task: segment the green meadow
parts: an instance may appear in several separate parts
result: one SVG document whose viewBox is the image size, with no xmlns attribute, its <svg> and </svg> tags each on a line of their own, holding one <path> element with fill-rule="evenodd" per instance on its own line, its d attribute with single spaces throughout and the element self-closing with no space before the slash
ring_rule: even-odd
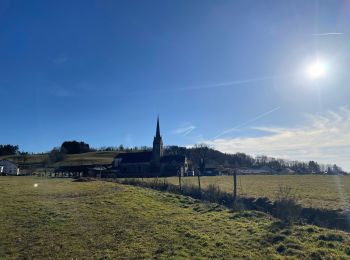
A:
<svg viewBox="0 0 350 260">
<path fill-rule="evenodd" d="M 43 179 L 36 177 L 0 177 L 0 259 L 47 259 L 51 258 L 66 259 L 117 259 L 136 259 L 145 258 L 174 259 L 189 258 L 193 259 L 210 258 L 249 258 L 278 259 L 288 256 L 294 258 L 350 258 L 350 234 L 344 232 L 307 225 L 286 225 L 266 214 L 254 211 L 231 212 L 221 206 L 201 202 L 184 196 L 102 181 L 82 182 L 74 182 L 70 179 Z"/>
</svg>

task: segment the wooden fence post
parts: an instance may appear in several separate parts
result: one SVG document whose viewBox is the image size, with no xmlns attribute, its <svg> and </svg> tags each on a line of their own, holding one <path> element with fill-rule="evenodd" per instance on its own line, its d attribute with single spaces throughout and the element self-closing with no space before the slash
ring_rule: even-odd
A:
<svg viewBox="0 0 350 260">
<path fill-rule="evenodd" d="M 236 169 L 234 170 L 233 179 L 234 183 L 233 196 L 234 203 L 236 202 L 237 192 L 237 171 Z"/>
<path fill-rule="evenodd" d="M 180 192 L 182 190 L 181 181 L 181 173 L 182 172 L 178 171 L 179 182 L 179 186 Z"/>
</svg>

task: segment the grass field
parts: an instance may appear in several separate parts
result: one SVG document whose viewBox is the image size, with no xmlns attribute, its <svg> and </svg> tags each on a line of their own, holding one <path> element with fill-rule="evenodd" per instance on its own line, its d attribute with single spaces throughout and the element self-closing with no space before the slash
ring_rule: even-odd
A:
<svg viewBox="0 0 350 260">
<path fill-rule="evenodd" d="M 300 257 L 350 257 L 350 234 L 343 232 L 324 229 L 309 225 L 301 226 L 287 226 L 263 213 L 251 211 L 232 213 L 214 204 L 204 204 L 184 196 L 150 190 L 107 182 L 73 182 L 69 179 L 43 179 L 32 177 L 0 177 L 0 259 L 15 258 L 28 259 L 41 259 L 56 258 L 65 259 L 116 258 L 123 259 L 158 258 L 162 259 L 177 258 L 231 258 L 238 257 L 279 259 L 284 256 Z"/>
<path fill-rule="evenodd" d="M 244 176 L 238 176 L 238 194 L 245 196 L 258 197 L 267 197 L 273 200 L 280 185 L 284 186 L 288 186 L 292 188 L 297 196 L 299 201 L 303 206 L 319 208 L 336 209 L 350 210 L 350 176 L 331 176 L 309 175 L 271 175 L 267 176 L 261 175 L 246 175 Z M 117 153 L 112 151 L 105 152 L 93 152 L 81 154 L 67 155 L 63 161 L 51 165 L 52 169 L 62 165 L 99 164 L 110 164 Z M 213 177 L 201 177 L 202 187 L 212 184 L 219 186 L 223 191 L 231 192 L 233 188 L 233 180 L 232 176 L 217 176 Z M 29 155 L 26 159 L 26 164 L 32 166 L 34 171 L 38 172 L 42 171 L 42 164 L 47 157 L 47 154 Z M 6 158 L 21 164 L 23 163 L 23 158 L 18 155 L 14 156 L 10 156 L 0 157 L 0 159 Z M 185 184 L 193 184 L 197 185 L 197 177 L 187 177 L 183 179 Z M 171 183 L 178 184 L 178 177 L 167 178 Z"/>
<path fill-rule="evenodd" d="M 238 194 L 240 195 L 254 197 L 267 197 L 273 200 L 280 186 L 290 186 L 302 205 L 308 207 L 350 210 L 350 176 L 328 176 L 306 175 L 282 175 L 284 176 L 272 175 L 265 176 L 263 175 L 245 175 L 243 176 L 237 176 L 238 188 Z M 201 186 L 205 188 L 210 184 L 216 185 L 226 192 L 232 192 L 233 188 L 233 176 L 219 176 L 207 177 L 203 176 L 201 179 Z M 184 184 L 198 184 L 197 177 L 186 177 L 182 179 Z M 171 177 L 166 179 L 171 183 L 178 184 L 178 177 Z"/>
<path fill-rule="evenodd" d="M 94 164 L 110 164 L 113 160 L 117 152 L 111 151 L 102 151 L 98 152 L 91 152 L 79 154 L 69 154 L 65 156 L 64 160 L 50 165 L 50 167 L 57 167 L 63 165 L 71 165 Z M 2 156 L 0 159 L 8 159 L 20 165 L 29 166 L 36 168 L 38 167 L 42 167 L 42 165 L 48 158 L 48 154 L 37 154 L 33 155 L 27 155 L 24 160 L 24 157 L 20 155 Z"/>
</svg>

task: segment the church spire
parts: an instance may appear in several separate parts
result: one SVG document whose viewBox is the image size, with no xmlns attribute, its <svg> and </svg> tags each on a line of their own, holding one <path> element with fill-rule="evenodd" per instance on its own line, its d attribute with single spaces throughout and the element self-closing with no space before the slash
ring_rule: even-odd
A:
<svg viewBox="0 0 350 260">
<path fill-rule="evenodd" d="M 160 138 L 160 131 L 159 120 L 159 116 L 158 114 L 157 121 L 156 136 L 158 138 Z"/>
<path fill-rule="evenodd" d="M 160 134 L 159 117 L 158 115 L 157 122 L 156 134 L 153 141 L 153 151 L 152 149 L 153 155 L 153 161 L 155 164 L 156 165 L 160 166 L 160 160 L 163 155 L 163 142 L 162 138 Z"/>
</svg>

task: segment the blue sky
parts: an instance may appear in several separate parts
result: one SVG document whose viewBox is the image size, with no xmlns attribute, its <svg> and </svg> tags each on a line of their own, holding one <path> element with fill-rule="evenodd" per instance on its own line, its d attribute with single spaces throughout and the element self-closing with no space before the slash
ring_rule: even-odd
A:
<svg viewBox="0 0 350 260">
<path fill-rule="evenodd" d="M 83 140 L 95 147 L 123 145 L 132 146 L 150 145 L 155 131 L 156 116 L 160 114 L 161 128 L 165 144 L 188 145 L 205 142 L 225 152 L 243 151 L 254 155 L 263 154 L 301 160 L 315 159 L 324 162 L 335 162 L 350 170 L 347 158 L 350 152 L 349 120 L 350 77 L 348 70 L 350 63 L 350 1 L 208 1 L 202 0 L 174 1 L 0 1 L 0 90 L 2 110 L 2 126 L 0 130 L 0 143 L 18 144 L 22 150 L 37 152 L 49 150 L 67 140 Z M 312 81 L 305 73 L 306 67 L 321 57 L 328 65 L 325 76 Z"/>
</svg>

